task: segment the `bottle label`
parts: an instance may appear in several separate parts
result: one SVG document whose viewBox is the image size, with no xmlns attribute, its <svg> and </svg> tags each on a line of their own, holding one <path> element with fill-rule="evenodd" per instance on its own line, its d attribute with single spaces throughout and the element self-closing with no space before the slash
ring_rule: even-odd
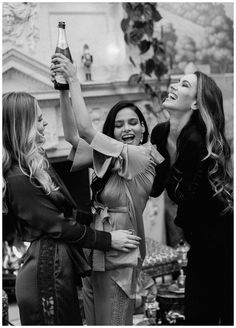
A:
<svg viewBox="0 0 236 328">
<path fill-rule="evenodd" d="M 55 77 L 56 82 L 60 84 L 67 84 L 67 82 L 63 75 L 61 73 L 57 73 Z"/>
<path fill-rule="evenodd" d="M 69 59 L 70 59 L 71 62 L 73 63 L 73 62 L 69 48 L 69 47 L 64 48 L 66 49 L 61 49 L 63 48 L 57 46 L 55 52 L 57 53 L 61 53 Z"/>
</svg>

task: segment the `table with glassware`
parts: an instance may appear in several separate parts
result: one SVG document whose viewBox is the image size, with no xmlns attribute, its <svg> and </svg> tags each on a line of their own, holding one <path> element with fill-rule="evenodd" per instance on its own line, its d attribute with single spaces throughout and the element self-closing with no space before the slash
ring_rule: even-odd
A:
<svg viewBox="0 0 236 328">
<path fill-rule="evenodd" d="M 162 277 L 162 284 L 157 285 L 156 300 L 145 306 L 150 310 L 146 313 L 152 313 L 152 318 L 156 312 L 157 316 L 154 321 L 158 324 L 166 325 L 181 324 L 184 322 L 184 304 L 185 270 L 187 263 L 187 253 L 189 249 L 189 245 L 185 242 L 181 240 L 179 244 L 175 248 L 161 244 L 151 239 L 147 238 L 146 244 L 147 246 L 147 254 L 143 263 L 142 271 L 151 276 L 154 280 L 158 277 Z M 165 283 L 165 276 L 170 275 L 171 273 L 174 278 L 174 280 Z"/>
</svg>

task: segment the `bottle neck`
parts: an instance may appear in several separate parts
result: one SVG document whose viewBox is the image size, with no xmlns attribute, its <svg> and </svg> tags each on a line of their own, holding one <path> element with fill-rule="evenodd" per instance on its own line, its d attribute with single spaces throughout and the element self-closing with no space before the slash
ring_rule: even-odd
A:
<svg viewBox="0 0 236 328">
<path fill-rule="evenodd" d="M 58 34 L 57 47 L 62 48 L 60 49 L 64 49 L 68 48 L 67 38 L 66 37 L 66 33 L 65 29 L 58 27 Z"/>
</svg>

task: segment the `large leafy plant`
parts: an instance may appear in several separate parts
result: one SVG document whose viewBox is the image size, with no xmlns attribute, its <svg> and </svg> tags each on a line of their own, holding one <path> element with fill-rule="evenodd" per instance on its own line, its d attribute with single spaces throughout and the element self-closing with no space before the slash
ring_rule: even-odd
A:
<svg viewBox="0 0 236 328">
<path fill-rule="evenodd" d="M 123 18 L 121 22 L 121 28 L 124 33 L 124 39 L 127 44 L 138 48 L 140 57 L 139 68 L 140 72 L 130 75 L 128 82 L 132 85 L 139 84 L 144 90 L 147 95 L 149 95 L 150 99 L 160 105 L 162 97 L 166 95 L 168 86 L 170 81 L 168 79 L 166 91 L 161 90 L 161 79 L 168 71 L 165 53 L 165 46 L 163 42 L 162 32 L 159 38 L 154 34 L 154 24 L 158 23 L 162 18 L 157 8 L 157 3 L 129 3 L 122 3 L 123 9 L 125 10 L 127 17 Z M 133 66 L 137 68 L 137 64 L 131 55 L 129 59 Z M 149 103 L 145 107 L 153 112 L 153 109 Z M 155 79 L 155 83 L 153 83 L 153 79 Z"/>
</svg>

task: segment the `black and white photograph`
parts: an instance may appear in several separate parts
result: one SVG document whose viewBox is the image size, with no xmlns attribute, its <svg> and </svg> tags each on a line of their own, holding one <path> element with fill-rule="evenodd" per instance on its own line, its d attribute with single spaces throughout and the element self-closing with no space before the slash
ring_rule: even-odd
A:
<svg viewBox="0 0 236 328">
<path fill-rule="evenodd" d="M 234 326 L 234 209 L 233 205 L 234 147 L 234 1 L 197 2 L 118 2 L 64 1 L 24 2 L 1 2 L 2 16 L 2 265 L 2 326 L 9 326 L 147 326 L 151 325 L 204 326 Z"/>
</svg>

